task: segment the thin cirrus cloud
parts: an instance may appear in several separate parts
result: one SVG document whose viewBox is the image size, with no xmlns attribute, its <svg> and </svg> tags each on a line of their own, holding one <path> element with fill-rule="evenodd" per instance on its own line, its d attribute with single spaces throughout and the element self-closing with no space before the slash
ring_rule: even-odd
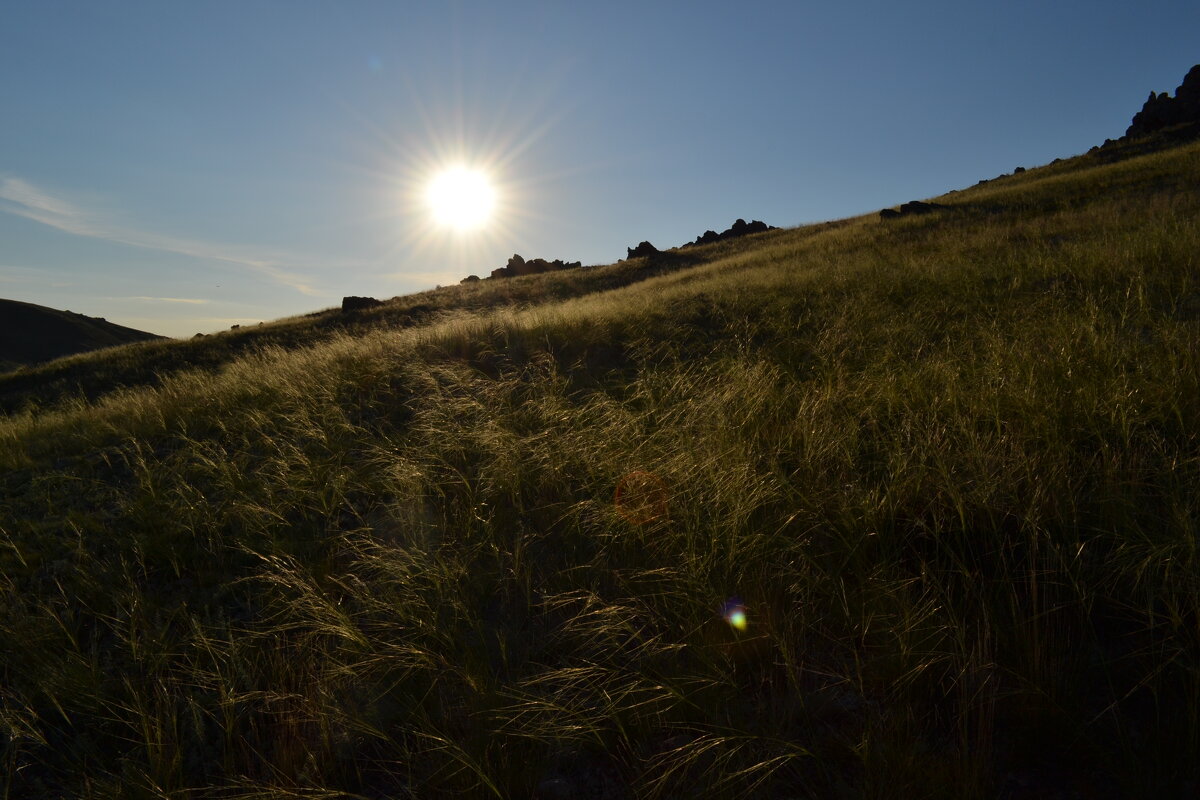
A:
<svg viewBox="0 0 1200 800">
<path fill-rule="evenodd" d="M 230 263 L 247 267 L 308 296 L 322 296 L 326 294 L 311 287 L 311 278 L 294 273 L 284 267 L 284 259 L 258 257 L 224 245 L 190 240 L 126 228 L 108 222 L 100 214 L 53 195 L 20 178 L 8 176 L 0 178 L 0 211 L 23 217 L 68 233 L 141 248 Z M 196 302 L 185 299 L 175 299 L 182 302 Z"/>
<path fill-rule="evenodd" d="M 132 296 L 125 299 L 140 301 L 162 302 L 188 304 L 205 304 L 209 302 L 207 299 L 187 298 L 161 297 L 143 296 Z"/>
</svg>

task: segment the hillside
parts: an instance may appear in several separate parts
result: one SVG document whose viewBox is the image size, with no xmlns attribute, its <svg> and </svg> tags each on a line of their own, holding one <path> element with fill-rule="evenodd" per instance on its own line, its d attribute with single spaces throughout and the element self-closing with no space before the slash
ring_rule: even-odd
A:
<svg viewBox="0 0 1200 800">
<path fill-rule="evenodd" d="M 765 233 L 602 267 L 454 286 L 347 315 L 332 311 L 185 342 L 156 342 L 76 357 L 0 379 L 0 660 L 3 787 L 8 797 L 436 797 L 1187 798 L 1200 786 L 1200 433 L 1200 142 L 1124 158 L 1081 156 L 934 198 L 930 213 L 863 218 Z"/>
<path fill-rule="evenodd" d="M 0 373 L 20 366 L 37 364 L 73 354 L 126 344 L 163 338 L 150 333 L 110 323 L 103 319 L 18 301 L 0 299 Z"/>
<path fill-rule="evenodd" d="M 264 324 L 181 341 L 163 340 L 115 352 L 62 359 L 14 374 L 0 376 L 0 413 L 13 413 L 28 408 L 38 408 L 76 397 L 93 400 L 116 389 L 159 384 L 164 376 L 183 370 L 216 371 L 241 356 L 274 348 L 291 349 L 310 347 L 339 336 L 425 325 L 434 320 L 498 309 L 514 309 L 606 291 L 724 257 L 746 246 L 735 241 L 684 251 L 672 250 L 661 254 L 652 262 L 643 259 L 597 268 L 588 268 L 521 278 L 461 285 L 395 298 L 381 306 L 346 313 L 334 308 Z"/>
</svg>

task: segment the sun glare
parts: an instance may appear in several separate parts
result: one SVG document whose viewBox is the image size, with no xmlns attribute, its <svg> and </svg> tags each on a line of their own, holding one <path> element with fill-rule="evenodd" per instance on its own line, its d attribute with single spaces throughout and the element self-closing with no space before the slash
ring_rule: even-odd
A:
<svg viewBox="0 0 1200 800">
<path fill-rule="evenodd" d="M 428 185 L 426 199 L 434 220 L 440 225 L 466 231 L 481 228 L 489 221 L 495 204 L 495 192 L 488 178 L 481 172 L 464 167 L 455 167 L 437 174 Z"/>
</svg>

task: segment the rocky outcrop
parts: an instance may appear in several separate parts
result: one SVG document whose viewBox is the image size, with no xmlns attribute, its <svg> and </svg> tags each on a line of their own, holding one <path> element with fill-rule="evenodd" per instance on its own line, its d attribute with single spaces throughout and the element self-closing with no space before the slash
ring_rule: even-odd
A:
<svg viewBox="0 0 1200 800">
<path fill-rule="evenodd" d="M 949 207 L 945 205 L 936 203 L 930 203 L 919 201 L 911 201 L 901 205 L 900 210 L 901 215 L 908 214 L 912 214 L 917 215 L 930 213 L 937 210 L 943 210 Z"/>
<path fill-rule="evenodd" d="M 879 212 L 880 218 L 884 220 L 893 219 L 905 216 L 912 216 L 928 214 L 935 211 L 947 209 L 951 207 L 942 204 L 919 201 L 910 201 L 901 205 L 899 210 L 889 209 L 884 209 Z"/>
<path fill-rule="evenodd" d="M 731 227 L 720 233 L 710 230 L 706 231 L 692 242 L 685 244 L 681 247 L 689 247 L 713 243 L 743 236 L 778 229 L 774 226 L 770 226 L 760 220 L 754 220 L 748 223 L 743 219 L 738 218 Z"/>
<path fill-rule="evenodd" d="M 653 257 L 661 252 L 653 244 L 648 241 L 643 241 L 633 248 L 627 248 L 627 259 L 643 257 Z"/>
<path fill-rule="evenodd" d="M 342 301 L 341 312 L 346 313 L 369 309 L 382 305 L 382 301 L 372 297 L 350 296 L 345 296 Z"/>
<path fill-rule="evenodd" d="M 693 241 L 681 245 L 678 250 L 704 245 L 777 229 L 775 226 L 770 226 L 760 220 L 754 220 L 748 223 L 743 219 L 739 218 L 728 228 L 720 233 L 711 230 L 707 230 Z M 663 253 L 648 241 L 644 241 L 632 248 L 627 248 L 627 259 L 643 257 L 652 258 Z"/>
<path fill-rule="evenodd" d="M 581 268 L 581 261 L 567 262 L 560 259 L 549 261 L 539 258 L 527 260 L 518 254 L 514 254 L 508 261 L 505 267 L 497 268 L 491 272 L 490 277 L 494 279 L 498 278 L 513 277 L 570 269 Z"/>
<path fill-rule="evenodd" d="M 1089 148 L 1088 155 L 1104 163 L 1111 163 L 1161 150 L 1200 139 L 1200 64 L 1190 69 L 1173 97 L 1166 93 L 1151 92 L 1143 107 L 1133 118 L 1124 136 L 1116 140 L 1106 139 L 1103 144 Z"/>
<path fill-rule="evenodd" d="M 1189 123 L 1200 122 L 1200 65 L 1195 65 L 1187 74 L 1173 97 L 1164 92 L 1158 94 L 1151 92 L 1141 111 L 1134 116 L 1126 133 L 1126 137 L 1136 137 L 1145 136 L 1173 126 Z"/>
<path fill-rule="evenodd" d="M 529 273 L 526 271 L 527 264 L 524 258 L 518 254 L 514 254 L 508 261 L 504 268 L 506 276 L 516 276 Z"/>
<path fill-rule="evenodd" d="M 539 258 L 527 260 L 518 254 L 514 254 L 504 266 L 492 270 L 488 279 L 509 278 L 555 271 L 581 268 L 581 261 L 565 262 L 559 259 L 549 261 Z M 727 229 L 720 233 L 710 230 L 698 237 L 695 241 L 684 244 L 680 249 L 778 229 L 758 220 L 748 222 L 739 218 Z M 637 246 L 628 248 L 626 259 L 643 258 L 665 258 L 664 253 L 648 241 L 642 241 Z M 466 284 L 479 280 L 477 276 L 468 276 L 459 283 Z"/>
</svg>

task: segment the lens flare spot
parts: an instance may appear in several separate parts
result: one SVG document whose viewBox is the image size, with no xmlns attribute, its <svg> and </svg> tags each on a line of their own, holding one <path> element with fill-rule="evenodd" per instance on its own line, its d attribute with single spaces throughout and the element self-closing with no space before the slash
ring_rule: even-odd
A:
<svg viewBox="0 0 1200 800">
<path fill-rule="evenodd" d="M 722 609 L 722 616 L 731 627 L 740 632 L 746 630 L 748 623 L 746 612 L 746 608 L 739 598 L 732 598 L 725 603 Z"/>
</svg>

